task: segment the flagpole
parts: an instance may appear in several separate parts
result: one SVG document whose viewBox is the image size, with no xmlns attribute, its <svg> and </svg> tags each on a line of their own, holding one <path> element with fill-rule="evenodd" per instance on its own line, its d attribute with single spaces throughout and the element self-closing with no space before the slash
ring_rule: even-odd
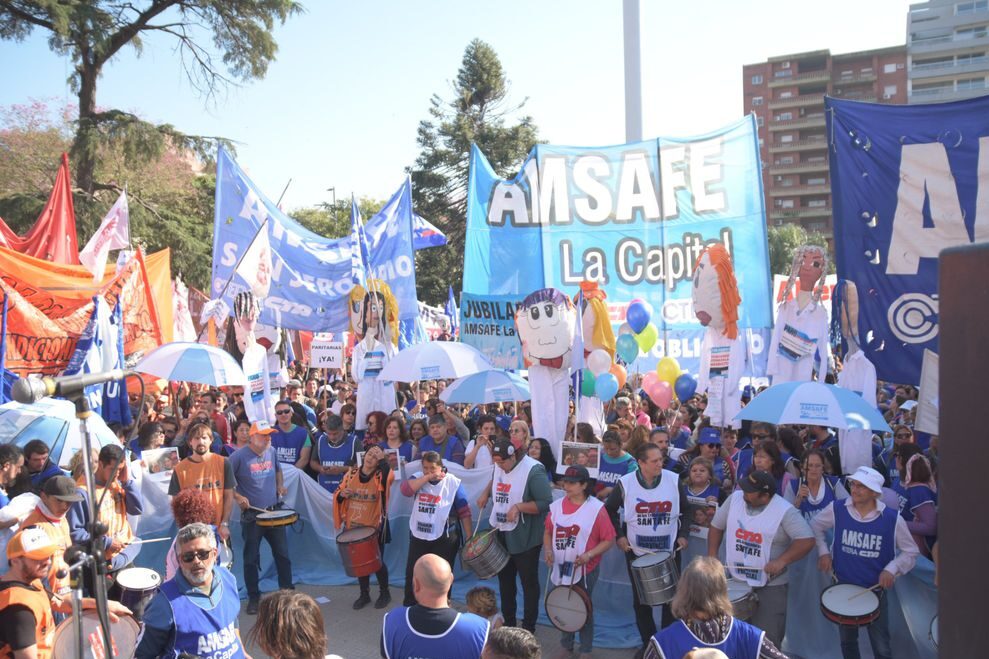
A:
<svg viewBox="0 0 989 659">
<path fill-rule="evenodd" d="M 276 203 L 276 207 L 280 207 L 282 200 L 293 180 L 291 177 L 288 181 Z"/>
</svg>

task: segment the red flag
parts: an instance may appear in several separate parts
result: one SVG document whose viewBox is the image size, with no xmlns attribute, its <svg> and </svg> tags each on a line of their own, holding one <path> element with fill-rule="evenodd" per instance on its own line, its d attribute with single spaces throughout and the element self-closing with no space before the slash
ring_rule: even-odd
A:
<svg viewBox="0 0 989 659">
<path fill-rule="evenodd" d="M 4 221 L 0 218 L 0 245 L 34 257 L 63 264 L 78 265 L 78 248 L 73 200 L 71 192 L 71 178 L 68 156 L 63 152 L 61 163 L 52 192 L 45 207 L 34 225 L 24 237 L 20 237 L 8 227 Z"/>
</svg>

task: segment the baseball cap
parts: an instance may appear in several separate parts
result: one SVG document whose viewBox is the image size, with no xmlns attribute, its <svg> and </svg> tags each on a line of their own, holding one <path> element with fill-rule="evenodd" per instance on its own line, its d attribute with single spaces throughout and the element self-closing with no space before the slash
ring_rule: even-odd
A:
<svg viewBox="0 0 989 659">
<path fill-rule="evenodd" d="M 491 451 L 493 457 L 498 457 L 503 459 L 515 456 L 516 450 L 510 439 L 504 438 L 498 438 L 493 444 Z"/>
<path fill-rule="evenodd" d="M 46 480 L 42 488 L 42 493 L 51 496 L 62 501 L 71 502 L 83 501 L 83 496 L 78 493 L 76 484 L 71 478 L 63 475 L 64 476 L 55 476 Z"/>
<path fill-rule="evenodd" d="M 302 384 L 300 380 L 295 378 L 291 379 L 290 379 L 286 385 L 286 387 L 290 387 L 301 388 Z"/>
<path fill-rule="evenodd" d="M 35 560 L 44 560 L 55 554 L 58 548 L 57 544 L 41 526 L 29 526 L 19 531 L 11 537 L 6 548 L 7 559 L 25 557 Z"/>
<path fill-rule="evenodd" d="M 881 474 L 873 468 L 862 466 L 847 478 L 858 482 L 872 491 L 881 494 L 884 480 Z"/>
<path fill-rule="evenodd" d="M 777 482 L 773 475 L 766 471 L 759 470 L 750 472 L 748 476 L 740 481 L 740 487 L 744 492 L 751 493 L 757 493 L 774 494 L 777 487 Z"/>
<path fill-rule="evenodd" d="M 254 422 L 251 426 L 249 433 L 250 435 L 257 434 L 267 435 L 275 432 L 275 429 L 268 425 L 267 422 Z"/>
<path fill-rule="evenodd" d="M 510 428 L 512 421 L 512 417 L 505 415 L 498 415 L 496 418 L 496 423 L 502 430 L 507 432 Z"/>
<path fill-rule="evenodd" d="M 579 465 L 575 465 L 567 468 L 562 477 L 563 482 L 588 482 L 590 478 L 588 470 L 584 467 Z"/>
<path fill-rule="evenodd" d="M 708 426 L 710 427 L 701 428 L 698 439 L 698 444 L 721 444 L 721 431 L 717 428 Z"/>
</svg>

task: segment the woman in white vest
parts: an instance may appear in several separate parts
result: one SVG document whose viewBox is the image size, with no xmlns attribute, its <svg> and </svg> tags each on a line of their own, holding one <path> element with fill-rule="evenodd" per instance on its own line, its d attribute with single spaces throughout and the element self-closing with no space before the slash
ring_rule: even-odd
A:
<svg viewBox="0 0 989 659">
<path fill-rule="evenodd" d="M 472 534 L 471 513 L 464 489 L 459 478 L 446 472 L 441 456 L 436 451 L 426 451 L 421 457 L 421 470 L 415 473 L 411 479 L 400 482 L 400 490 L 402 494 L 413 498 L 412 512 L 409 520 L 410 538 L 406 569 L 405 590 L 403 606 L 413 606 L 416 602 L 413 590 L 413 569 L 417 559 L 426 554 L 435 554 L 443 558 L 450 564 L 451 571 L 461 543 L 461 530 L 464 541 L 469 540 Z"/>
<path fill-rule="evenodd" d="M 722 540 L 726 538 L 725 561 L 733 579 L 748 583 L 758 595 L 759 607 L 749 622 L 766 632 L 767 636 L 777 647 L 781 647 L 785 632 L 788 585 L 786 566 L 800 560 L 814 548 L 814 538 L 809 526 L 799 511 L 777 493 L 777 483 L 773 475 L 765 471 L 753 471 L 739 482 L 740 489 L 721 505 L 711 523 L 708 536 L 708 555 L 717 559 Z"/>
<path fill-rule="evenodd" d="M 597 568 L 603 554 L 614 545 L 615 531 L 609 520 L 603 503 L 593 497 L 588 497 L 589 473 L 584 466 L 571 466 L 565 471 L 562 480 L 566 496 L 552 502 L 545 524 L 543 544 L 546 562 L 551 571 L 550 578 L 555 585 L 580 585 L 591 595 L 598 576 Z M 579 637 L 579 650 L 581 659 L 590 659 L 594 633 L 593 613 L 589 612 L 585 625 L 577 633 Z M 561 638 L 561 645 L 566 652 L 573 653 L 575 633 L 564 632 Z"/>
</svg>

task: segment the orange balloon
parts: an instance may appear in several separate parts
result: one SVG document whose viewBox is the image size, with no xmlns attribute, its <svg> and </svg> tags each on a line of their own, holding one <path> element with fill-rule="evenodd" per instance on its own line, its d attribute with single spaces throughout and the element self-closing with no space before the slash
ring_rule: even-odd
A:
<svg viewBox="0 0 989 659">
<path fill-rule="evenodd" d="M 625 368 L 619 364 L 615 363 L 610 367 L 610 373 L 614 375 L 618 381 L 619 385 L 619 390 L 625 386 L 627 379 L 627 373 Z"/>
</svg>

